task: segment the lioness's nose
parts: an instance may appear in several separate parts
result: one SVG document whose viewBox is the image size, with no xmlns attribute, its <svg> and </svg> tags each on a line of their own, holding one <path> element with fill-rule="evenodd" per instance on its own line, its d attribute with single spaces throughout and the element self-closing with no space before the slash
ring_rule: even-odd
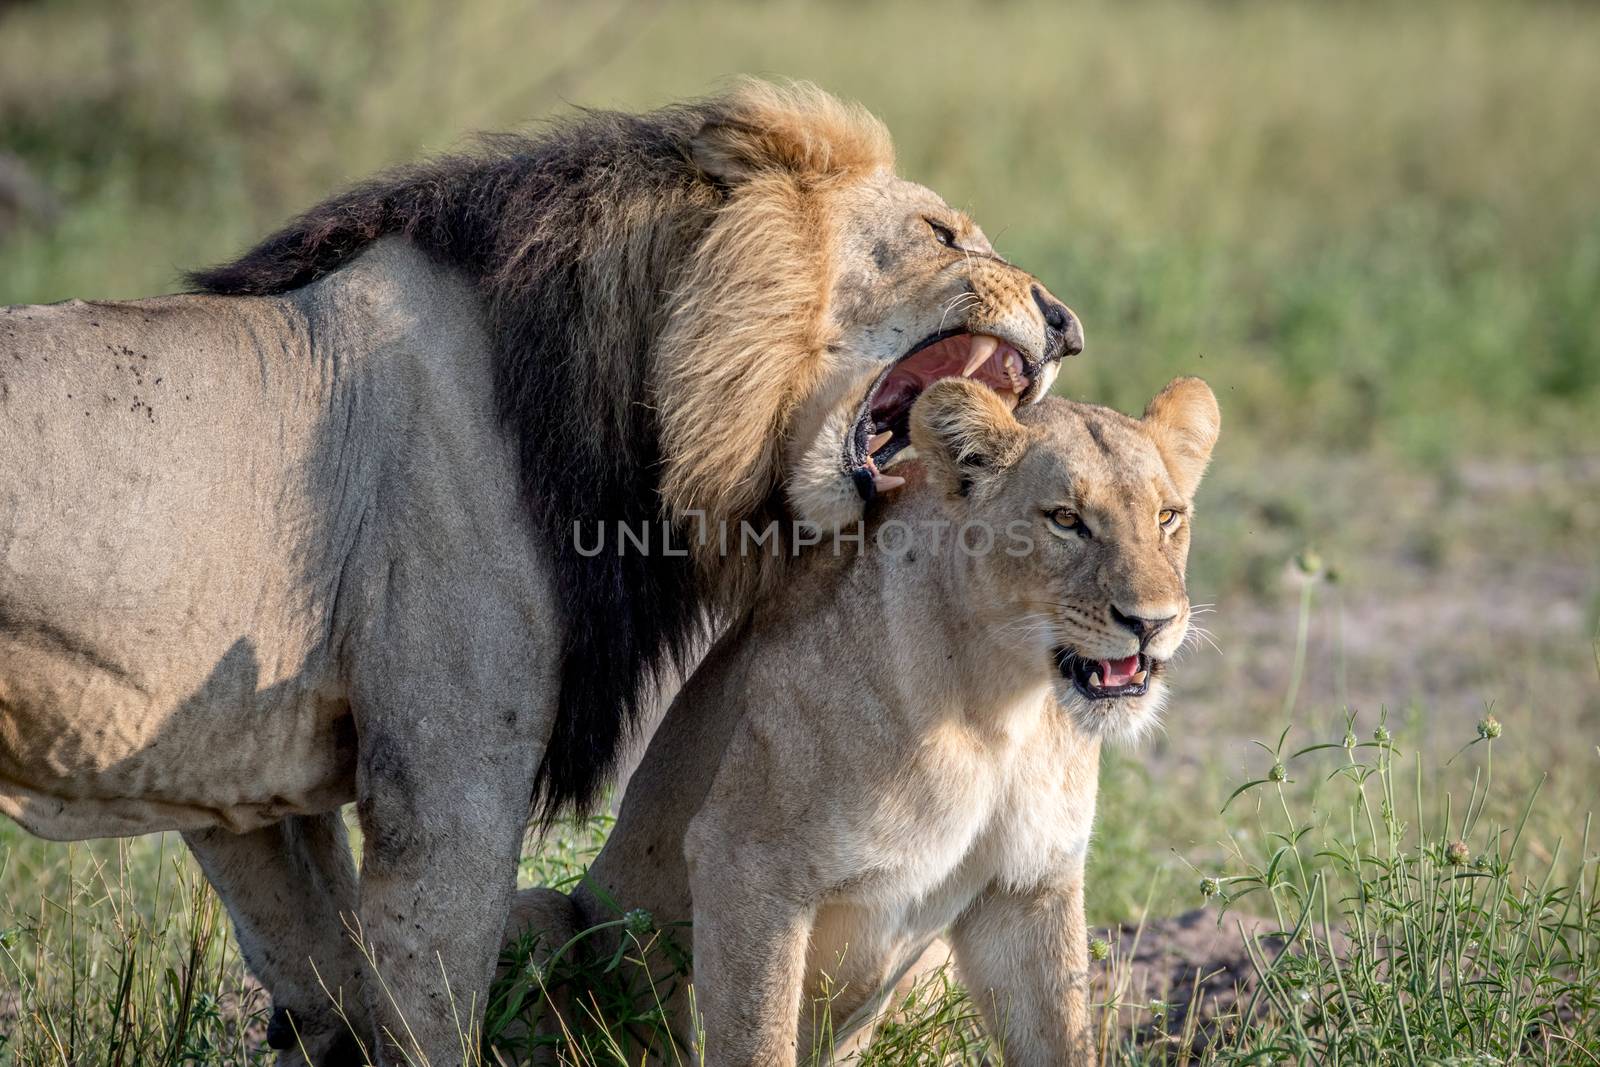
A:
<svg viewBox="0 0 1600 1067">
<path fill-rule="evenodd" d="M 1142 648 L 1163 628 L 1176 618 L 1176 614 L 1163 617 L 1155 617 L 1132 615 L 1123 612 L 1113 605 L 1111 609 L 1111 614 L 1115 622 L 1132 632 L 1139 640 Z"/>
<path fill-rule="evenodd" d="M 1077 355 L 1083 351 L 1084 341 L 1081 323 L 1071 309 L 1048 293 L 1042 286 L 1033 285 L 1032 295 L 1044 318 L 1047 336 L 1046 359 Z"/>
</svg>

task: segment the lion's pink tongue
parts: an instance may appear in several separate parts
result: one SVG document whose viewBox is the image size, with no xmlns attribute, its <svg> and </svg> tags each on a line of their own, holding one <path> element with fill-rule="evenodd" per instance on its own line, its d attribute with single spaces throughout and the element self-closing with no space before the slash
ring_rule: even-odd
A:
<svg viewBox="0 0 1600 1067">
<path fill-rule="evenodd" d="M 1139 669 L 1139 658 L 1137 654 L 1123 659 L 1100 661 L 1102 684 L 1107 689 L 1131 684 L 1133 676 Z"/>
</svg>

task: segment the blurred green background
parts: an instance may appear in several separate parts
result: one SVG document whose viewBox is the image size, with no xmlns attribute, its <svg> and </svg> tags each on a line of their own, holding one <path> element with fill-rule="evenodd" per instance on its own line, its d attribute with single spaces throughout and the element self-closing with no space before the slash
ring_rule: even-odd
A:
<svg viewBox="0 0 1600 1067">
<path fill-rule="evenodd" d="M 1101 920 L 1128 917 L 1174 850 L 1216 849 L 1215 801 L 1260 758 L 1247 739 L 1277 734 L 1287 706 L 1306 730 L 1332 729 L 1345 707 L 1407 719 L 1428 751 L 1453 752 L 1488 705 L 1508 726 L 1495 771 L 1528 781 L 1549 773 L 1550 840 L 1575 823 L 1600 779 L 1600 694 L 1594 641 L 1600 586 L 1600 4 L 1542 3 L 950 2 L 593 3 L 149 0 L 136 4 L 0 2 L 0 303 L 133 297 L 173 290 L 182 269 L 221 260 L 338 187 L 386 165 L 465 145 L 474 130 L 524 127 L 576 105 L 640 109 L 716 89 L 737 73 L 811 79 L 876 111 L 896 134 L 902 171 L 974 214 L 1002 252 L 1038 274 L 1082 315 L 1090 347 L 1060 378 L 1067 394 L 1136 409 L 1175 372 L 1206 376 L 1222 399 L 1225 431 L 1197 522 L 1192 588 L 1220 649 L 1200 645 L 1182 665 L 1166 732 L 1139 750 L 1110 755 L 1091 906 Z M 1312 551 L 1318 577 L 1303 665 L 1294 669 L 1300 555 Z"/>
<path fill-rule="evenodd" d="M 1038 272 L 1083 315 L 1092 347 L 1065 387 L 1107 401 L 1136 404 L 1170 371 L 1201 370 L 1227 395 L 1228 427 L 1338 450 L 1392 447 L 1409 455 L 1568 451 L 1591 429 L 1600 374 L 1600 11 L 1589 5 L 1493 3 L 1323 4 L 784 3 L 252 2 L 91 3 L 14 1 L 0 23 L 0 144 L 58 203 L 53 226 L 11 226 L 3 239 L 3 299 L 12 302 L 146 295 L 171 289 L 181 268 L 221 259 L 337 187 L 385 165 L 462 145 L 473 130 L 523 126 L 572 105 L 641 108 L 710 90 L 738 72 L 810 78 L 877 111 L 896 134 L 904 172 L 972 211 L 1006 254 Z"/>
</svg>

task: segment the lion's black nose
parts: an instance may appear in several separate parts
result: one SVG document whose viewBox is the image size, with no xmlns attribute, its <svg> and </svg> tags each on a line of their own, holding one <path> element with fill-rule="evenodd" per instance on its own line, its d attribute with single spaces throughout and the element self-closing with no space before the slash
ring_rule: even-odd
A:
<svg viewBox="0 0 1600 1067">
<path fill-rule="evenodd" d="M 1114 621 L 1130 631 L 1140 640 L 1141 648 L 1145 646 L 1156 634 L 1177 616 L 1170 616 L 1157 618 L 1128 615 L 1112 605 L 1110 612 Z"/>
<path fill-rule="evenodd" d="M 1042 286 L 1035 285 L 1032 289 L 1032 295 L 1043 316 L 1047 331 L 1047 358 L 1058 358 L 1077 355 L 1082 352 L 1084 345 L 1083 331 L 1077 316 L 1065 305 L 1046 292 Z"/>
</svg>

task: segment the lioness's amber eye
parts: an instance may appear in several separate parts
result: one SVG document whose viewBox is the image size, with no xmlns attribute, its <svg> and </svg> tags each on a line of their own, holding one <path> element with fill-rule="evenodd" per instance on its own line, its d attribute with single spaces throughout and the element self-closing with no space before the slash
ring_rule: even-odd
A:
<svg viewBox="0 0 1600 1067">
<path fill-rule="evenodd" d="M 955 233 L 948 227 L 931 219 L 926 219 L 940 245 L 953 249 L 957 247 Z"/>
<path fill-rule="evenodd" d="M 1052 524 L 1064 531 L 1076 531 L 1080 526 L 1080 520 L 1077 514 L 1069 509 L 1059 508 L 1050 513 L 1049 517 Z"/>
<path fill-rule="evenodd" d="M 1170 529 L 1174 528 L 1177 524 L 1179 517 L 1179 513 L 1173 509 L 1162 509 L 1158 514 L 1158 522 L 1163 528 Z"/>
</svg>

